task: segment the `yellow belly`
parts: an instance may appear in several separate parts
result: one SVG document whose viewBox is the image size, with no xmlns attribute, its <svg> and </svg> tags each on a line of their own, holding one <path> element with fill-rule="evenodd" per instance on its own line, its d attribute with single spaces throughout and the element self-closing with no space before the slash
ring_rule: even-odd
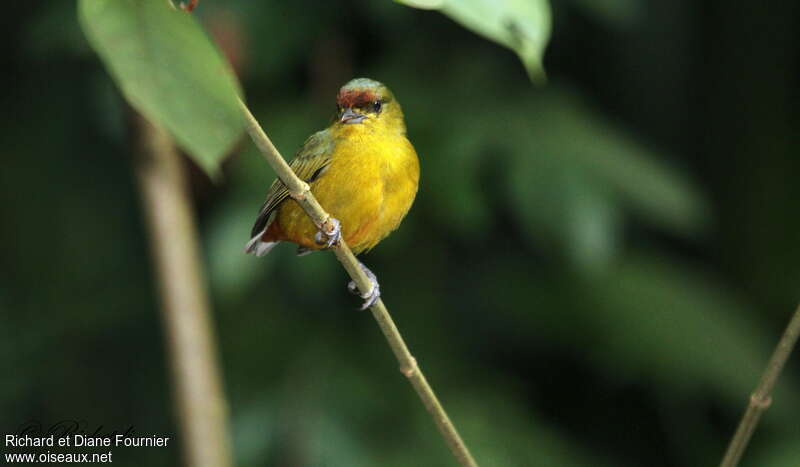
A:
<svg viewBox="0 0 800 467">
<path fill-rule="evenodd" d="M 411 207 L 417 191 L 419 176 L 419 165 L 416 153 L 406 138 L 399 136 L 391 139 L 383 138 L 379 141 L 342 141 L 335 146 L 330 165 L 318 179 L 311 183 L 311 191 L 326 211 L 340 221 L 343 237 L 352 250 L 357 253 L 370 249 L 398 227 L 401 221 Z M 286 239 L 312 249 L 321 248 L 314 240 L 317 229 L 296 202 L 288 200 L 280 206 L 276 220 Z"/>
</svg>

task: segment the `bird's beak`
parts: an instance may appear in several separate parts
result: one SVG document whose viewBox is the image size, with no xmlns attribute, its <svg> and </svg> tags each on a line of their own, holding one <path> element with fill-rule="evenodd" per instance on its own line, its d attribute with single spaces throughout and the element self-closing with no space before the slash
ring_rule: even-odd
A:
<svg viewBox="0 0 800 467">
<path fill-rule="evenodd" d="M 340 117 L 340 122 L 344 124 L 349 124 L 360 123 L 367 118 L 367 116 L 356 112 L 351 109 L 353 108 L 346 108 Z"/>
</svg>

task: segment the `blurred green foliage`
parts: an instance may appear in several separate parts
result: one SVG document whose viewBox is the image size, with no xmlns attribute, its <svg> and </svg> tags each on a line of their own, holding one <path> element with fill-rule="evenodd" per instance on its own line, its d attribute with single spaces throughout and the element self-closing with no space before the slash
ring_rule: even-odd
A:
<svg viewBox="0 0 800 467">
<path fill-rule="evenodd" d="M 81 23 L 89 41 L 100 56 L 132 106 L 149 118 L 168 129 L 176 140 L 199 165 L 213 175 L 218 169 L 219 161 L 242 135 L 243 125 L 237 102 L 238 86 L 229 67 L 211 44 L 192 16 L 170 7 L 162 0 L 80 0 L 79 5 Z"/>
<path fill-rule="evenodd" d="M 310 133 L 327 125 L 337 87 L 356 75 L 387 82 L 404 106 L 410 137 L 421 157 L 422 181 L 416 204 L 399 230 L 363 259 L 380 277 L 385 299 L 408 343 L 482 466 L 691 466 L 716 464 L 795 301 L 800 280 L 798 157 L 796 96 L 797 16 L 795 2 L 737 5 L 727 2 L 553 1 L 553 35 L 546 54 L 547 86 L 533 86 L 513 53 L 476 35 L 442 15 L 389 2 L 201 1 L 196 13 L 238 73 L 252 109 L 283 154 L 289 156 Z M 0 387 L 0 427 L 7 433 L 29 420 L 77 419 L 114 429 L 134 425 L 139 433 L 175 433 L 151 270 L 130 167 L 125 103 L 80 33 L 74 1 L 19 4 L 2 29 L 16 49 L 8 56 L 10 85 L 0 126 L 4 143 L 0 214 L 0 369 L 8 376 Z M 200 219 L 238 464 L 244 466 L 397 465 L 450 466 L 449 454 L 412 390 L 407 386 L 370 316 L 353 311 L 358 302 L 345 291 L 346 276 L 329 253 L 296 258 L 288 245 L 259 260 L 242 254 L 249 228 L 273 175 L 250 143 L 244 141 L 227 155 L 217 184 L 188 162 Z M 745 465 L 792 466 L 800 454 L 800 367 L 796 357 L 787 367 L 772 405 L 755 437 Z M 177 465 L 178 450 L 124 450 L 114 455 L 118 465 Z"/>
</svg>

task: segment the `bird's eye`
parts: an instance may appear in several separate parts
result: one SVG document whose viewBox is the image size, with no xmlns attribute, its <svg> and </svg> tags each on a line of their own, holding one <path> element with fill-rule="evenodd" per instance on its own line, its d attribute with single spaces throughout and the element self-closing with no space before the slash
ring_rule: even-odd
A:
<svg viewBox="0 0 800 467">
<path fill-rule="evenodd" d="M 382 107 L 382 102 L 379 100 L 377 100 L 372 103 L 372 109 L 375 113 L 379 113 L 380 112 Z"/>
</svg>

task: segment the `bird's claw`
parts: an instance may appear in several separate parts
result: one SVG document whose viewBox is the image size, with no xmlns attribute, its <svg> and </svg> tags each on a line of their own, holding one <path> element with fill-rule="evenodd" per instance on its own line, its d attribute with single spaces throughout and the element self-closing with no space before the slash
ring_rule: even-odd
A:
<svg viewBox="0 0 800 467">
<path fill-rule="evenodd" d="M 341 227 L 340 222 L 331 216 L 327 222 L 332 226 L 330 232 L 326 232 L 323 230 L 318 231 L 315 236 L 315 240 L 317 244 L 322 245 L 327 249 L 333 247 L 338 244 L 341 238 Z"/>
<path fill-rule="evenodd" d="M 357 285 L 353 280 L 348 283 L 348 289 L 351 293 L 359 295 L 365 301 L 360 308 L 360 310 L 366 310 L 375 304 L 380 297 L 380 286 L 374 273 L 361 263 L 360 264 L 361 268 L 367 276 L 372 286 L 368 292 L 364 293 L 360 292 Z"/>
</svg>

